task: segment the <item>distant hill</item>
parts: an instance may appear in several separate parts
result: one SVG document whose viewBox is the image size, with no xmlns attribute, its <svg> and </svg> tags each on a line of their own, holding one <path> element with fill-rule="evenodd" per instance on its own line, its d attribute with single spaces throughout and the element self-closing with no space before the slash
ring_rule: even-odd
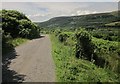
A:
<svg viewBox="0 0 120 84">
<path fill-rule="evenodd" d="M 38 23 L 37 23 L 40 27 L 49 28 L 53 27 L 51 28 L 56 27 L 88 27 L 86 28 L 92 27 L 92 28 L 96 27 L 107 26 L 104 24 L 107 24 L 115 22 L 119 22 L 120 20 L 119 15 L 118 17 L 118 13 L 120 13 L 120 11 L 118 12 L 119 11 L 116 11 L 112 12 L 103 13 L 91 14 L 86 15 L 74 16 L 70 16 L 56 17 L 52 18 L 49 20 L 44 22 Z"/>
</svg>

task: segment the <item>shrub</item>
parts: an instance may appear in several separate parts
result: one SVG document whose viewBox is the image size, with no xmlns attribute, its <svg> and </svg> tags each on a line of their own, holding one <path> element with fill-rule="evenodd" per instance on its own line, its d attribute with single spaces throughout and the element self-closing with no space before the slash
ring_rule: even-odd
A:
<svg viewBox="0 0 120 84">
<path fill-rule="evenodd" d="M 4 30 L 5 34 L 9 33 L 13 38 L 21 37 L 26 38 L 31 38 L 29 39 L 33 38 L 32 39 L 37 37 L 41 35 L 39 35 L 40 31 L 40 28 L 33 23 L 23 14 L 18 11 L 12 10 L 2 10 L 2 29 Z"/>
<path fill-rule="evenodd" d="M 40 33 L 40 29 L 33 23 L 30 21 L 23 19 L 19 21 L 20 25 L 19 26 L 19 31 L 20 29 L 19 33 L 20 37 L 26 38 L 30 38 L 31 39 L 32 38 L 39 37 Z"/>
<path fill-rule="evenodd" d="M 68 39 L 66 38 L 69 37 L 68 35 L 64 33 L 60 33 L 58 37 L 58 38 L 60 42 L 64 42 Z"/>
<path fill-rule="evenodd" d="M 57 36 L 61 33 L 60 29 L 56 29 L 55 32 L 54 30 L 55 36 Z"/>
<path fill-rule="evenodd" d="M 91 59 L 94 53 L 94 47 L 91 41 L 92 38 L 90 34 L 86 31 L 82 29 L 81 30 L 76 32 L 76 35 L 75 33 L 77 43 L 76 44 L 76 57 L 79 58 L 79 57 L 82 58 L 84 57 L 88 59 L 88 60 L 92 60 Z"/>
<path fill-rule="evenodd" d="M 15 18 L 7 16 L 3 16 L 2 19 L 2 29 L 4 30 L 5 34 L 7 33 L 11 33 L 9 34 L 13 37 L 17 37 L 19 35 L 18 31 L 19 32 L 18 26 L 19 24 L 18 20 Z"/>
</svg>

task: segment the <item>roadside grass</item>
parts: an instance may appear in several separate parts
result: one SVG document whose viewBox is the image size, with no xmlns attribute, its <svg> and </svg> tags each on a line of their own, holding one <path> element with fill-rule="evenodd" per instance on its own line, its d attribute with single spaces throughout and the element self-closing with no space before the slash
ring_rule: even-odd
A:
<svg viewBox="0 0 120 84">
<path fill-rule="evenodd" d="M 69 54 L 73 54 L 70 52 L 68 52 L 68 50 L 72 50 L 66 46 L 63 45 L 65 44 L 60 43 L 54 35 L 50 35 L 52 44 L 52 55 L 55 62 L 56 68 L 56 78 L 57 76 L 56 81 L 61 82 L 61 78 L 63 74 L 64 76 L 64 72 L 66 68 L 65 69 L 66 65 L 65 67 L 66 63 L 65 65 L 66 62 L 66 59 L 70 59 L 67 57 L 71 55 Z"/>
<path fill-rule="evenodd" d="M 8 53 L 12 50 L 14 49 L 14 47 L 18 46 L 28 41 L 28 39 L 22 38 L 17 38 L 13 39 L 9 39 L 6 43 L 2 45 L 2 54 L 4 55 Z"/>
<path fill-rule="evenodd" d="M 16 39 L 12 39 L 8 41 L 8 43 L 13 45 L 13 47 L 19 46 L 19 45 L 24 43 L 28 41 L 28 39 L 22 38 L 14 38 Z"/>
<path fill-rule="evenodd" d="M 97 82 L 119 82 L 119 76 L 113 72 L 107 69 L 101 68 L 96 66 L 96 65 L 89 61 L 81 59 L 77 59 L 74 54 L 74 48 L 71 46 L 65 46 L 63 43 L 59 42 L 58 38 L 55 35 L 51 34 L 50 37 L 51 37 L 52 45 L 52 54 L 56 67 L 56 81 L 59 82 L 92 82 L 90 83 Z"/>
</svg>

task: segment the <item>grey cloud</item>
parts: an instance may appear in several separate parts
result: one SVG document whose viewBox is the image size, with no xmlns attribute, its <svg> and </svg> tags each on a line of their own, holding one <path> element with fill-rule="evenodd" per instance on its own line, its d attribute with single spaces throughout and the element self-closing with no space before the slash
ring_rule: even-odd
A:
<svg viewBox="0 0 120 84">
<path fill-rule="evenodd" d="M 58 2 L 60 3 L 56 2 L 23 2 L 19 3 L 15 2 L 17 3 L 13 2 L 8 2 L 6 3 L 7 2 L 3 3 L 3 8 L 8 9 L 13 9 L 18 10 L 24 13 L 33 21 L 41 21 L 39 22 L 47 20 L 53 17 L 64 16 L 79 15 L 93 13 L 102 12 L 113 11 L 117 10 L 118 6 L 118 3 L 116 2 Z"/>
</svg>

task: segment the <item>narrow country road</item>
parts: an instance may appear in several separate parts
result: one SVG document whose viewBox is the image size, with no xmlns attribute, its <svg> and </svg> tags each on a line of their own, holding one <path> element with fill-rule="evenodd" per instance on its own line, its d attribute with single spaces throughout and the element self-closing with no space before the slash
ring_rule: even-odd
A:
<svg viewBox="0 0 120 84">
<path fill-rule="evenodd" d="M 28 42 L 15 48 L 17 56 L 16 58 L 12 60 L 9 66 L 9 69 L 12 70 L 13 70 L 19 74 L 25 75 L 23 83 L 24 82 L 55 82 L 55 66 L 52 58 L 51 51 L 51 44 L 50 39 L 48 35 L 46 35 L 41 38 L 35 39 Z"/>
</svg>

